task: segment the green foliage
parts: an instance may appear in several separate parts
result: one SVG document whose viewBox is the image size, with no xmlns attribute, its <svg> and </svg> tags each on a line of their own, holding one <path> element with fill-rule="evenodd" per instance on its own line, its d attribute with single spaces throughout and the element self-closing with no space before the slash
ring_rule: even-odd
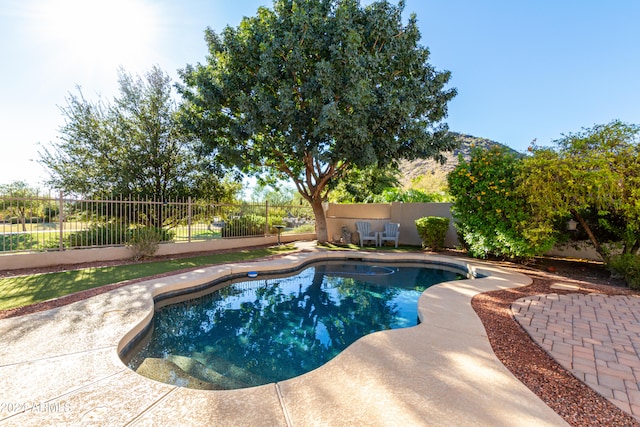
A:
<svg viewBox="0 0 640 427">
<path fill-rule="evenodd" d="M 124 245 L 152 236 L 157 236 L 159 241 L 171 241 L 173 237 L 171 232 L 160 228 L 152 227 L 138 227 L 130 228 L 127 224 L 118 222 L 109 222 L 105 223 L 95 223 L 84 230 L 72 233 L 66 237 L 64 242 L 65 246 L 70 248 L 77 247 L 99 246 L 112 245 Z"/>
<path fill-rule="evenodd" d="M 390 166 L 384 168 L 374 167 L 359 168 L 354 167 L 339 180 L 335 182 L 329 197 L 329 201 L 336 203 L 367 203 L 374 202 L 377 197 L 384 193 L 386 189 L 399 186 L 398 175 L 399 171 L 396 167 Z"/>
<path fill-rule="evenodd" d="M 129 229 L 127 241 L 128 242 L 141 236 L 144 238 L 148 238 L 145 236 L 156 239 L 159 243 L 162 242 L 171 242 L 174 237 L 174 232 L 160 227 L 146 226 L 137 226 Z"/>
<path fill-rule="evenodd" d="M 101 100 L 94 102 L 85 99 L 80 89 L 78 95 L 69 94 L 67 106 L 60 108 L 66 122 L 60 129 L 61 136 L 51 149 L 45 148 L 40 154 L 40 161 L 50 172 L 49 187 L 67 192 L 101 197 L 116 194 L 160 200 L 191 196 L 221 199 L 234 189 L 221 181 L 224 171 L 218 164 L 198 155 L 194 141 L 182 128 L 176 117 L 177 106 L 174 100 L 171 78 L 156 66 L 143 77 L 134 78 L 120 69 L 119 76 L 119 95 L 111 103 Z"/>
<path fill-rule="evenodd" d="M 285 225 L 285 222 L 283 216 L 274 214 L 270 214 L 269 217 L 269 233 L 274 234 L 278 234 L 278 230 L 274 227 L 277 225 Z"/>
<path fill-rule="evenodd" d="M 26 182 L 20 181 L 16 181 L 5 185 L 0 185 L 0 218 L 12 224 L 23 224 L 22 231 L 26 231 L 25 224 L 41 222 L 44 215 L 44 210 L 48 207 L 48 203 L 38 197 L 39 189 L 30 187 Z"/>
<path fill-rule="evenodd" d="M 418 203 L 441 202 L 449 202 L 453 199 L 445 192 L 439 192 L 429 193 L 415 189 L 404 190 L 396 188 L 386 188 L 381 195 L 372 198 L 372 202 L 377 203 L 403 202 L 404 203 Z"/>
<path fill-rule="evenodd" d="M 237 28 L 226 27 L 220 35 L 208 29 L 206 35 L 209 52 L 206 65 L 187 66 L 182 75 L 185 85 L 180 91 L 187 100 L 183 113 L 185 126 L 203 141 L 205 149 L 227 164 L 237 166 L 248 172 L 261 172 L 265 167 L 279 177 L 293 180 L 298 191 L 313 206 L 319 241 L 326 242 L 328 238 L 322 202 L 326 199 L 332 182 L 354 167 L 395 165 L 403 157 L 440 157 L 440 151 L 452 148 L 455 141 L 448 137 L 446 124 L 437 125 L 446 116 L 447 104 L 456 94 L 455 89 L 445 89 L 450 77 L 450 72 L 438 72 L 428 63 L 429 51 L 419 43 L 420 37 L 415 15 L 411 15 L 406 25 L 402 23 L 403 1 L 397 7 L 383 1 L 361 7 L 358 1 L 314 0 L 299 2 L 276 0 L 272 9 L 260 7 L 255 17 L 245 17 Z"/>
<path fill-rule="evenodd" d="M 69 248 L 80 247 L 108 245 L 122 245 L 127 241 L 128 233 L 128 227 L 120 223 L 95 223 L 86 229 L 81 231 L 74 232 L 70 234 L 65 238 L 64 245 Z"/>
<path fill-rule="evenodd" d="M 225 222 L 225 225 L 222 229 L 222 237 L 225 238 L 231 237 L 260 236 L 265 234 L 265 226 L 266 220 L 264 216 L 254 215 L 244 215 L 244 216 L 233 218 Z"/>
<path fill-rule="evenodd" d="M 0 251 L 10 250 L 11 251 L 19 250 L 23 250 L 27 251 L 39 249 L 40 247 L 40 243 L 32 234 L 28 233 L 21 233 L 17 234 L 13 233 L 9 234 L 4 234 L 0 234 Z"/>
<path fill-rule="evenodd" d="M 552 227 L 531 226 L 532 211 L 525 198 L 518 192 L 517 182 L 520 174 L 521 162 L 511 152 L 496 146 L 488 150 L 478 149 L 473 150 L 469 162 L 461 158 L 459 164 L 450 174 L 448 178 L 450 192 L 455 199 L 452 209 L 458 231 L 471 255 L 477 257 L 485 257 L 492 255 L 510 258 L 526 258 L 545 253 L 553 244 Z"/>
<path fill-rule="evenodd" d="M 59 213 L 59 208 L 57 207 L 48 206 L 44 208 L 44 222 L 49 223 L 49 222 L 53 222 L 55 220 Z"/>
<path fill-rule="evenodd" d="M 20 223 L 32 224 L 43 223 L 45 219 L 37 217 L 24 218 L 14 217 L 10 217 L 5 222 L 12 224 L 22 224 Z"/>
<path fill-rule="evenodd" d="M 444 243 L 449 226 L 450 221 L 449 218 L 431 216 L 427 217 L 423 217 L 414 221 L 419 235 L 422 241 L 422 246 L 436 251 L 444 247 Z"/>
<path fill-rule="evenodd" d="M 303 233 L 311 233 L 315 232 L 315 228 L 314 224 L 308 223 L 310 224 L 303 224 L 299 226 L 298 226 L 291 230 L 292 233 L 302 234 Z"/>
<path fill-rule="evenodd" d="M 433 170 L 433 171 L 416 177 L 411 180 L 410 189 L 421 191 L 428 194 L 446 193 L 448 191 L 447 180 L 447 173 L 443 170 Z"/>
<path fill-rule="evenodd" d="M 494 146 L 499 146 L 512 153 L 517 157 L 525 156 L 507 146 L 491 140 L 450 131 L 449 134 L 455 141 L 456 145 L 450 154 L 446 154 L 446 159 L 445 163 L 436 161 L 432 159 L 423 159 L 419 158 L 411 161 L 404 161 L 400 163 L 401 181 L 404 188 L 416 189 L 429 193 L 448 192 L 447 176 L 456 165 L 460 156 L 468 161 L 470 158 L 472 150 L 480 148 L 487 150 Z"/>
<path fill-rule="evenodd" d="M 270 184 L 262 183 L 259 181 L 256 186 L 255 186 L 251 195 L 251 200 L 257 203 L 268 202 L 270 206 L 279 205 L 291 205 L 297 202 L 300 202 L 298 194 L 298 200 L 296 200 L 297 192 L 292 188 L 281 182 Z"/>
<path fill-rule="evenodd" d="M 576 134 L 570 134 L 555 142 L 556 148 L 531 147 L 532 156 L 525 158 L 520 185 L 520 192 L 526 196 L 536 215 L 533 219 L 539 227 L 546 227 L 559 217 L 572 217 L 579 221 L 603 259 L 607 260 L 608 254 L 601 245 L 607 234 L 614 233 L 625 245 L 624 252 L 636 253 L 640 245 L 640 151 L 639 141 L 640 127 L 623 123 L 617 120 L 605 125 L 597 125 Z"/>
<path fill-rule="evenodd" d="M 0 197 L 21 198 L 30 198 L 37 197 L 38 193 L 38 189 L 30 187 L 29 184 L 23 181 L 15 181 L 9 184 L 0 185 Z"/>
<path fill-rule="evenodd" d="M 635 254 L 628 253 L 614 256 L 609 259 L 608 266 L 611 271 L 620 275 L 626 281 L 628 286 L 633 289 L 640 289 L 640 256 Z"/>
<path fill-rule="evenodd" d="M 132 230 L 130 230 L 126 245 L 132 252 L 132 259 L 137 260 L 135 261 L 154 255 L 159 246 L 159 243 L 172 240 L 172 235 L 168 231 L 161 228 L 153 227 L 139 227 Z"/>
<path fill-rule="evenodd" d="M 263 215 L 250 214 L 236 217 L 229 220 L 225 221 L 225 225 L 222 229 L 222 237 L 233 237 L 256 236 L 260 236 L 265 235 L 265 229 L 266 219 Z M 286 224 L 284 218 L 281 214 L 276 213 L 278 209 L 273 209 L 269 216 L 269 226 L 267 232 L 273 234 L 277 234 L 278 230 L 274 226 Z"/>
</svg>

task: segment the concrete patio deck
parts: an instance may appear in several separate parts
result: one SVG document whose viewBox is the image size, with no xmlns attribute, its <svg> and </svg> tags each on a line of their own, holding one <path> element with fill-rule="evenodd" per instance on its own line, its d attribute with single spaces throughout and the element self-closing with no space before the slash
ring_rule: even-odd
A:
<svg viewBox="0 0 640 427">
<path fill-rule="evenodd" d="M 142 426 L 174 425 L 257 426 L 513 426 L 558 426 L 567 424 L 509 372 L 494 355 L 481 322 L 471 307 L 470 300 L 476 293 L 527 285 L 532 279 L 484 263 L 461 258 L 416 254 L 310 251 L 268 261 L 217 266 L 130 285 L 59 308 L 0 321 L 0 424 L 14 426 L 75 425 Z M 419 299 L 420 326 L 375 333 L 360 339 L 324 366 L 297 378 L 253 388 L 227 391 L 208 391 L 189 389 L 157 382 L 132 372 L 118 357 L 119 352 L 153 317 L 153 296 L 173 290 L 192 287 L 231 274 L 291 268 L 313 259 L 342 258 L 346 257 L 381 260 L 410 259 L 459 265 L 488 277 L 445 283 L 429 288 Z"/>
</svg>

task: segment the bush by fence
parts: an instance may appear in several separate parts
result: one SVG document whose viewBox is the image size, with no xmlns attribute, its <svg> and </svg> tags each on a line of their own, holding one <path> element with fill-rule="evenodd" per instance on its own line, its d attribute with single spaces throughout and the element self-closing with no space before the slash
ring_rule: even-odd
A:
<svg viewBox="0 0 640 427">
<path fill-rule="evenodd" d="M 9 217 L 2 220 L 0 220 L 0 223 L 17 224 L 27 223 L 30 224 L 42 223 L 45 222 L 45 218 L 37 217 L 22 218 L 13 216 L 15 217 Z"/>
<path fill-rule="evenodd" d="M 131 230 L 127 238 L 126 245 L 132 252 L 132 259 L 137 260 L 151 256 L 156 252 L 161 242 L 167 242 L 172 240 L 171 233 L 161 228 L 155 227 L 139 227 Z"/>
<path fill-rule="evenodd" d="M 266 221 L 265 217 L 254 215 L 249 215 L 244 217 L 234 218 L 225 223 L 221 230 L 222 237 L 233 237 L 250 236 L 265 235 L 265 227 Z"/>
</svg>

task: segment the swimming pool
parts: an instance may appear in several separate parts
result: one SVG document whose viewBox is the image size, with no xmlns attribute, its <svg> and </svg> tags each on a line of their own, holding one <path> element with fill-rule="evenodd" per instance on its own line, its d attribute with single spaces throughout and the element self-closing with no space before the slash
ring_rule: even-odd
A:
<svg viewBox="0 0 640 427">
<path fill-rule="evenodd" d="M 129 367 L 150 378 L 186 387 L 212 389 L 236 389 L 276 382 L 301 375 L 323 365 L 360 337 L 381 330 L 413 326 L 418 323 L 417 302 L 421 292 L 434 284 L 468 277 L 465 273 L 440 266 L 415 263 L 390 264 L 349 261 L 326 261 L 311 263 L 303 269 L 276 277 L 263 274 L 254 279 L 244 278 L 214 286 L 203 296 L 181 295 L 180 302 L 166 301 L 155 312 L 152 326 L 136 348 L 130 351 L 126 359 Z"/>
</svg>

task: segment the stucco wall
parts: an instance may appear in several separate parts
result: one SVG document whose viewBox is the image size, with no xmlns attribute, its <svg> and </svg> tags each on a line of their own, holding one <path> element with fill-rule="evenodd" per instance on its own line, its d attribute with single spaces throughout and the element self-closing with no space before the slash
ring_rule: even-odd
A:
<svg viewBox="0 0 640 427">
<path fill-rule="evenodd" d="M 342 225 L 346 226 L 352 234 L 352 242 L 356 243 L 358 238 L 355 225 L 356 221 L 364 220 L 370 222 L 372 231 L 382 231 L 385 223 L 390 222 L 400 223 L 399 244 L 420 246 L 421 242 L 415 226 L 415 219 L 426 216 L 438 216 L 451 218 L 450 226 L 445 241 L 445 247 L 457 247 L 459 243 L 450 210 L 451 203 L 403 203 L 395 202 L 384 204 L 329 204 L 327 211 L 328 234 L 330 239 L 336 241 L 340 239 Z"/>
<path fill-rule="evenodd" d="M 0 270 L 12 270 L 26 268 L 46 267 L 56 265 L 69 265 L 89 262 L 110 261 L 126 259 L 132 256 L 131 251 L 125 247 L 104 247 L 102 248 L 80 249 L 40 253 L 10 254 L 0 256 Z M 277 235 L 251 238 L 219 239 L 200 242 L 182 243 L 169 243 L 160 245 L 156 255 L 170 255 L 250 247 L 255 246 L 272 245 L 277 243 Z M 298 240 L 312 240 L 316 238 L 315 233 L 282 235 L 281 242 L 286 243 Z"/>
<path fill-rule="evenodd" d="M 558 257 L 583 259 L 595 261 L 603 261 L 602 257 L 597 252 L 591 241 L 576 241 L 571 243 L 559 244 L 550 251 L 546 253 L 546 255 Z M 622 243 L 617 244 L 613 243 L 613 244 L 604 243 L 603 247 L 607 250 L 609 254 L 614 255 L 622 253 Z"/>
</svg>

